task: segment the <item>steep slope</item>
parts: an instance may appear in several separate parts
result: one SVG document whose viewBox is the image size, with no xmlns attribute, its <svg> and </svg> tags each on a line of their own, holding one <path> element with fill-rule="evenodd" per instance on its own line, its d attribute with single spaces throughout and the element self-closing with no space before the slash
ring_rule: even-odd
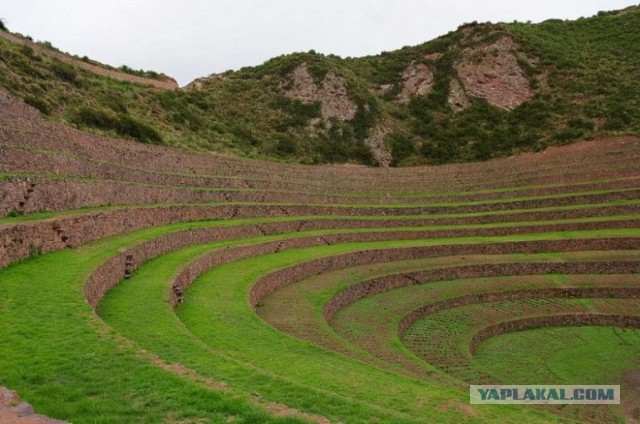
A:
<svg viewBox="0 0 640 424">
<path fill-rule="evenodd" d="M 574 21 L 549 20 L 540 24 L 467 24 L 444 36 L 421 45 L 361 58 L 342 58 L 310 52 L 279 56 L 259 66 L 198 79 L 181 90 L 170 89 L 170 81 L 152 73 L 153 83 L 133 79 L 117 80 L 84 66 L 89 60 L 61 60 L 59 51 L 49 55 L 47 43 L 36 48 L 13 34 L 0 36 L 0 84 L 52 118 L 85 129 L 155 143 L 201 150 L 227 151 L 246 156 L 307 163 L 346 162 L 395 166 L 481 160 L 597 136 L 640 133 L 639 81 L 640 8 L 634 7 Z"/>
</svg>

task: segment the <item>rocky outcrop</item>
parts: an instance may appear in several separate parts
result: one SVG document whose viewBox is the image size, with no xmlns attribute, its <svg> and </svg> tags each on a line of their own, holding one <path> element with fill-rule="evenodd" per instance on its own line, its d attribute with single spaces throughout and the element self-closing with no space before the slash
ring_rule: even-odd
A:
<svg viewBox="0 0 640 424">
<path fill-rule="evenodd" d="M 369 132 L 369 136 L 365 141 L 365 143 L 370 149 L 374 158 L 381 166 L 388 167 L 392 161 L 392 156 L 389 148 L 384 141 L 385 136 L 391 132 L 390 127 L 383 125 L 379 125 Z"/>
<path fill-rule="evenodd" d="M 405 69 L 402 75 L 403 90 L 398 97 L 398 102 L 401 104 L 407 104 L 413 97 L 424 97 L 431 93 L 435 79 L 433 72 L 426 64 L 413 62 Z"/>
<path fill-rule="evenodd" d="M 506 110 L 511 110 L 534 96 L 534 91 L 530 84 L 526 74 L 519 63 L 519 59 L 527 60 L 519 56 L 516 43 L 509 36 L 504 36 L 493 42 L 479 44 L 463 50 L 460 60 L 455 63 L 454 67 L 457 72 L 466 93 L 471 96 L 486 100 L 490 104 Z"/>
<path fill-rule="evenodd" d="M 321 115 L 326 125 L 330 125 L 330 119 L 336 119 L 339 121 L 349 121 L 354 118 L 357 110 L 357 106 L 349 97 L 346 79 L 332 71 L 329 71 L 324 78 L 321 85 L 318 86 L 309 72 L 307 63 L 302 63 L 291 72 L 292 85 L 285 93 L 288 97 L 299 100 L 306 104 L 311 104 L 317 102 L 321 102 Z"/>
<path fill-rule="evenodd" d="M 220 74 L 212 74 L 206 77 L 197 78 L 182 88 L 185 90 L 191 90 L 195 89 L 196 90 L 204 88 L 207 84 L 213 82 L 213 81 L 224 82 L 228 81 L 228 76 L 224 73 Z"/>
<path fill-rule="evenodd" d="M 464 110 L 470 106 L 470 102 L 465 92 L 458 79 L 454 78 L 450 82 L 449 89 L 449 93 L 447 101 L 452 110 L 459 112 Z"/>
</svg>

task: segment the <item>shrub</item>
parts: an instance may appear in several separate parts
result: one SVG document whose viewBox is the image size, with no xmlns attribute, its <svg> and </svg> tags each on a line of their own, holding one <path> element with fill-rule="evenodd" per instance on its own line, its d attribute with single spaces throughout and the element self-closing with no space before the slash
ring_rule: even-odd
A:
<svg viewBox="0 0 640 424">
<path fill-rule="evenodd" d="M 290 135 L 286 134 L 282 134 L 277 136 L 277 141 L 275 145 L 275 153 L 280 156 L 286 157 L 293 156 L 297 153 L 298 149 L 295 140 Z"/>
<path fill-rule="evenodd" d="M 285 131 L 290 128 L 298 128 L 306 126 L 310 119 L 321 117 L 321 102 L 316 102 L 307 104 L 297 99 L 291 99 L 282 95 L 278 95 L 273 101 L 273 105 L 278 108 L 284 113 L 285 117 L 276 125 L 276 129 L 280 131 Z"/>
<path fill-rule="evenodd" d="M 118 134 L 136 139 L 142 142 L 146 142 L 154 144 L 158 144 L 162 142 L 162 138 L 159 132 L 150 126 L 134 119 L 127 115 L 119 115 L 115 128 Z"/>
<path fill-rule="evenodd" d="M 595 127 L 595 124 L 591 121 L 586 120 L 579 118 L 573 118 L 568 121 L 567 126 L 568 128 L 577 129 L 581 129 L 591 131 L 593 131 Z"/>
<path fill-rule="evenodd" d="M 87 107 L 82 107 L 72 116 L 71 121 L 76 124 L 82 126 L 87 126 L 107 130 L 114 129 L 116 120 L 113 116 L 103 111 Z"/>
<path fill-rule="evenodd" d="M 40 57 L 35 54 L 35 52 L 32 47 L 25 45 L 20 47 L 20 52 L 29 58 L 33 60 L 41 60 Z"/>
<path fill-rule="evenodd" d="M 436 143 L 425 143 L 421 150 L 421 154 L 427 159 L 433 163 L 440 164 L 454 161 L 459 156 L 459 147 L 454 143 L 450 141 L 442 141 L 442 140 Z"/>
<path fill-rule="evenodd" d="M 64 63 L 58 60 L 54 60 L 51 65 L 51 69 L 54 74 L 60 79 L 65 82 L 74 83 L 76 82 L 77 74 L 76 70 L 70 65 Z"/>
<path fill-rule="evenodd" d="M 114 116 L 104 111 L 95 109 L 88 107 L 83 107 L 77 111 L 71 118 L 72 123 L 82 126 L 87 126 L 99 129 L 115 131 L 119 135 L 132 138 L 147 143 L 158 144 L 162 142 L 162 138 L 159 132 L 150 126 L 139 121 L 125 114 L 121 114 Z"/>
<path fill-rule="evenodd" d="M 412 140 L 405 136 L 400 134 L 393 133 L 385 136 L 385 142 L 390 146 L 392 159 L 391 166 L 399 166 L 409 158 L 416 154 L 416 148 Z"/>
<path fill-rule="evenodd" d="M 7 28 L 5 19 L 1 18 L 0 19 L 0 30 L 7 32 L 8 32 L 8 28 Z"/>
<path fill-rule="evenodd" d="M 26 103 L 34 107 L 40 111 L 43 115 L 50 115 L 51 113 L 50 105 L 43 99 L 39 97 L 38 97 L 29 96 L 24 99 L 25 103 Z"/>
<path fill-rule="evenodd" d="M 32 242 L 29 246 L 29 258 L 33 258 L 37 257 L 42 254 L 42 252 L 40 248 L 35 245 L 36 244 Z"/>
<path fill-rule="evenodd" d="M 42 41 L 37 43 L 50 50 L 60 52 L 60 50 L 53 46 L 51 42 L 47 41 Z"/>
</svg>

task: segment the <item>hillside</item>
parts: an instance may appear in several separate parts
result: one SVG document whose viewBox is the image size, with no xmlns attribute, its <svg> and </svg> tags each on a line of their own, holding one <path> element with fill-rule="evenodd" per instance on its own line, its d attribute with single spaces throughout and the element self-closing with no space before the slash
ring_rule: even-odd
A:
<svg viewBox="0 0 640 424">
<path fill-rule="evenodd" d="M 0 31 L 0 85 L 35 107 L 50 118 L 86 130 L 158 144 L 304 163 L 350 162 L 363 164 L 396 166 L 482 160 L 605 135 L 640 134 L 640 32 L 640 7 L 634 7 L 574 21 L 549 20 L 539 24 L 467 24 L 444 36 L 421 45 L 361 58 L 342 58 L 309 52 L 277 57 L 259 66 L 198 79 L 182 89 L 174 89 L 170 80 L 154 73 L 129 74 L 101 66 L 87 58 L 67 60 L 47 43 L 36 45 L 21 37 Z"/>
<path fill-rule="evenodd" d="M 428 44 L 368 58 L 342 59 L 310 53 L 274 58 L 262 66 L 200 79 L 180 90 L 169 77 L 152 72 L 110 67 L 85 58 L 74 57 L 16 34 L 0 33 L 0 237 L 0 424 L 235 423 L 284 424 L 638 423 L 640 417 L 640 137 L 634 135 L 596 136 L 637 131 L 637 56 L 617 56 L 620 49 L 632 52 L 637 8 L 570 23 L 493 25 L 471 24 Z M 602 404 L 478 405 L 470 400 L 470 384 L 579 385 L 566 394 Z M 340 161 L 398 165 L 391 167 L 345 164 L 303 165 L 272 160 L 313 162 Z M 401 165 L 486 158 L 482 162 L 405 166 Z M 207 151 L 216 149 L 271 159 L 252 159 Z M 619 385 L 619 393 L 594 389 L 585 385 Z"/>
</svg>

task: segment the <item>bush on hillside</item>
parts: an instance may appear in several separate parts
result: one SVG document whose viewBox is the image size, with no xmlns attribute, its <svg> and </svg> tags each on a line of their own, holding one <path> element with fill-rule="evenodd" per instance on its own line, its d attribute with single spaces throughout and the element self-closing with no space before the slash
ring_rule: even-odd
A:
<svg viewBox="0 0 640 424">
<path fill-rule="evenodd" d="M 135 139 L 142 142 L 154 144 L 159 144 L 163 141 L 159 132 L 150 126 L 139 121 L 125 114 L 120 114 L 116 116 L 104 111 L 95 109 L 88 107 L 82 107 L 71 117 L 71 121 L 77 125 L 90 127 L 110 131 L 114 131 L 119 135 Z"/>
<path fill-rule="evenodd" d="M 58 60 L 54 60 L 51 65 L 51 69 L 54 74 L 60 79 L 65 82 L 72 83 L 76 83 L 77 74 L 76 70 L 72 66 L 62 62 Z"/>
<path fill-rule="evenodd" d="M 43 99 L 39 97 L 38 97 L 29 96 L 24 99 L 25 103 L 29 104 L 29 105 L 34 107 L 40 111 L 43 115 L 50 115 L 51 113 L 51 109 L 49 104 Z"/>
<path fill-rule="evenodd" d="M 410 138 L 402 134 L 393 133 L 385 136 L 385 143 L 390 147 L 392 159 L 391 166 L 398 166 L 404 163 L 408 159 L 417 154 L 416 146 Z"/>
</svg>

